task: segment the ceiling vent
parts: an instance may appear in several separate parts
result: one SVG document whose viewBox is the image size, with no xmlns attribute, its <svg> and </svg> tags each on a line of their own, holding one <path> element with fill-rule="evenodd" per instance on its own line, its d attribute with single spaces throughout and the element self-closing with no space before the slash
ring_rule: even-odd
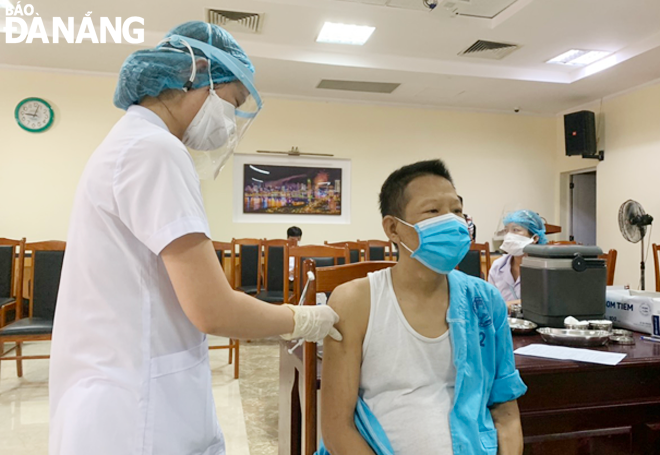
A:
<svg viewBox="0 0 660 455">
<path fill-rule="evenodd" d="M 521 47 L 515 44 L 494 42 L 482 40 L 478 40 L 466 49 L 457 55 L 466 57 L 487 59 L 500 60 L 517 50 Z"/>
<path fill-rule="evenodd" d="M 256 34 L 261 32 L 261 28 L 263 21 L 263 14 L 244 12 L 209 9 L 207 12 L 207 21 L 212 24 L 218 25 L 230 31 Z"/>
<path fill-rule="evenodd" d="M 391 83 L 371 82 L 355 81 L 327 80 L 323 79 L 318 85 L 317 88 L 322 89 L 337 90 L 372 93 L 390 94 L 402 84 L 398 83 Z"/>
</svg>

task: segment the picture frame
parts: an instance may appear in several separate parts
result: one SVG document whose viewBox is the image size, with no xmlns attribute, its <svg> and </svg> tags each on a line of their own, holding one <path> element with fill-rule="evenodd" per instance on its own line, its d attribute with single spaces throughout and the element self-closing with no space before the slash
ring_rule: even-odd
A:
<svg viewBox="0 0 660 455">
<path fill-rule="evenodd" d="M 237 223 L 325 224 L 350 224 L 351 202 L 351 160 L 325 157 L 306 157 L 252 154 L 235 154 L 233 160 L 233 221 Z"/>
</svg>

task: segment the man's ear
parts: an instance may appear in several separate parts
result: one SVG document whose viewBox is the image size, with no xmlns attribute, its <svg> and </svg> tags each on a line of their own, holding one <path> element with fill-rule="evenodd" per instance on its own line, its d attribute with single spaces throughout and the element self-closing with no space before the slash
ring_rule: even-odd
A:
<svg viewBox="0 0 660 455">
<path fill-rule="evenodd" d="M 541 238 L 537 235 L 533 235 L 532 237 L 533 241 L 534 244 L 538 244 L 538 243 L 540 239 Z"/>
<path fill-rule="evenodd" d="M 385 233 L 390 240 L 394 243 L 398 244 L 400 240 L 399 236 L 396 230 L 399 223 L 394 217 L 389 215 L 382 219 L 382 225 Z"/>
</svg>

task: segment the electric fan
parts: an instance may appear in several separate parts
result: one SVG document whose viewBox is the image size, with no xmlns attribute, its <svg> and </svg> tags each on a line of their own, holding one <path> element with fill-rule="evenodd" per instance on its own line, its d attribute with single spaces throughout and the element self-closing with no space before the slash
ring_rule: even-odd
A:
<svg viewBox="0 0 660 455">
<path fill-rule="evenodd" d="M 620 207 L 618 219 L 620 230 L 625 239 L 632 243 L 637 243 L 641 241 L 640 285 L 642 291 L 645 289 L 645 262 L 644 239 L 647 232 L 647 228 L 653 221 L 653 217 L 645 213 L 643 208 L 640 203 L 632 200 L 628 200 Z"/>
</svg>

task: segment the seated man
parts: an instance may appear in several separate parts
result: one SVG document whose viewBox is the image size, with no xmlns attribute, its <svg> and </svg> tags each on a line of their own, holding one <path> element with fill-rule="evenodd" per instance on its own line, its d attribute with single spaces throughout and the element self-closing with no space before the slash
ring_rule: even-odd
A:
<svg viewBox="0 0 660 455">
<path fill-rule="evenodd" d="M 470 237 L 450 174 L 441 160 L 431 160 L 405 166 L 389 176 L 381 189 L 380 202 L 384 230 L 400 251 L 399 262 L 394 266 L 338 287 L 331 296 L 329 305 L 340 315 L 339 329 L 344 337 L 342 344 L 326 338 L 324 345 L 322 389 L 322 433 L 326 447 L 319 452 L 335 455 L 367 455 L 391 453 L 405 455 L 521 454 L 523 446 L 521 426 L 516 399 L 527 391 L 515 367 L 505 303 L 497 290 L 488 283 L 453 270 L 469 249 Z M 370 435 L 369 428 L 378 428 Z"/>
<path fill-rule="evenodd" d="M 302 236 L 302 229 L 296 226 L 292 226 L 287 229 L 287 239 L 289 242 L 290 246 L 296 246 L 300 243 Z M 289 287 L 291 291 L 293 288 L 294 276 L 295 260 L 292 256 L 289 259 Z"/>
</svg>

